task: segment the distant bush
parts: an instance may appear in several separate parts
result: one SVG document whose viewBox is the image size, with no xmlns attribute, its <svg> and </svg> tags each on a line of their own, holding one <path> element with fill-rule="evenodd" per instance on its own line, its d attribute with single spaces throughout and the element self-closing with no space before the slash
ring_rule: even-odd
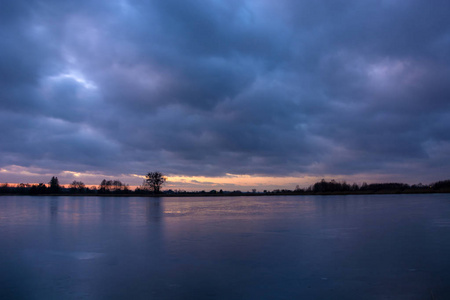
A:
<svg viewBox="0 0 450 300">
<path fill-rule="evenodd" d="M 432 189 L 435 190 L 450 190 L 450 180 L 445 180 L 443 181 L 439 181 L 431 185 Z"/>
</svg>

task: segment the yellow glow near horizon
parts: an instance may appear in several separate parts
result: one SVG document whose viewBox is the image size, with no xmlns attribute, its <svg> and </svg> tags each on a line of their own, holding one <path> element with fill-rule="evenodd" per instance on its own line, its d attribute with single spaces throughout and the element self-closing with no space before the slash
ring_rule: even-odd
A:
<svg viewBox="0 0 450 300">
<path fill-rule="evenodd" d="M 236 190 L 249 191 L 253 189 L 260 191 L 264 190 L 285 189 L 293 190 L 298 184 L 300 188 L 306 188 L 324 178 L 327 180 L 346 181 L 350 184 L 354 182 L 361 184 L 365 181 L 369 183 L 374 182 L 383 182 L 395 180 L 399 175 L 395 175 L 387 176 L 383 174 L 325 175 L 315 176 L 300 174 L 297 176 L 270 176 L 226 173 L 224 176 L 208 177 L 210 176 L 192 176 L 173 174 L 166 174 L 167 182 L 163 187 L 164 191 L 170 189 L 175 190 L 198 191 L 203 190 L 207 191 L 212 190 Z M 87 172 L 80 172 L 67 170 L 56 173 L 36 167 L 24 167 L 15 165 L 11 165 L 0 168 L 1 177 L 0 182 L 9 182 L 12 184 L 20 182 L 48 182 L 52 176 L 58 176 L 61 185 L 68 185 L 74 180 L 83 182 L 88 186 L 98 186 L 103 179 L 112 180 L 119 180 L 128 185 L 132 189 L 140 186 L 145 178 L 145 174 L 128 174 L 106 175 L 101 173 Z"/>
<path fill-rule="evenodd" d="M 232 176 L 217 177 L 195 176 L 168 176 L 168 181 L 173 182 L 195 182 L 202 183 L 225 184 L 237 184 L 245 186 L 257 185 L 266 183 L 270 182 L 272 184 L 279 184 L 286 183 L 286 181 L 298 181 L 299 178 L 295 177 L 266 177 L 246 175 L 234 175 Z"/>
<path fill-rule="evenodd" d="M 203 176 L 173 175 L 164 175 L 167 179 L 164 189 L 200 190 L 222 189 L 227 190 L 237 190 L 235 189 L 249 190 L 255 188 L 260 190 L 269 189 L 269 190 L 278 188 L 283 189 L 294 189 L 298 185 L 301 187 L 306 187 L 317 180 L 317 178 L 312 176 L 277 176 L 279 177 L 256 175 L 226 173 L 226 175 L 213 177 Z M 133 178 L 145 179 L 146 175 L 131 174 L 125 175 L 133 181 Z"/>
<path fill-rule="evenodd" d="M 73 175 L 75 177 L 79 177 L 83 174 L 82 173 L 70 171 L 64 171 L 61 173 L 66 174 Z"/>
<path fill-rule="evenodd" d="M 255 176 L 243 174 L 226 174 L 226 176 L 218 177 L 196 176 L 184 176 L 182 175 L 168 176 L 168 185 L 172 186 L 176 186 L 180 184 L 187 184 L 197 186 L 212 187 L 210 188 L 233 186 L 245 188 L 262 188 L 272 186 L 279 186 L 282 188 L 288 188 L 293 189 L 298 184 L 302 186 L 317 178 L 313 177 L 297 177 L 291 176 L 281 177 Z"/>
</svg>

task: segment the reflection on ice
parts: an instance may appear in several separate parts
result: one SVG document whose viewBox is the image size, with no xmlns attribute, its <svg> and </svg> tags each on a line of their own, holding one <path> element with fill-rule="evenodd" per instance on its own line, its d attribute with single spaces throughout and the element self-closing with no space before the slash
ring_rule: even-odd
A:
<svg viewBox="0 0 450 300">
<path fill-rule="evenodd" d="M 105 255 L 105 253 L 87 252 L 62 251 L 44 250 L 46 251 L 38 250 L 34 250 L 28 249 L 23 251 L 25 258 L 29 260 L 43 259 L 50 260 L 55 258 L 55 257 L 72 259 L 81 260 L 87 260 L 99 258 Z"/>
<path fill-rule="evenodd" d="M 47 251 L 48 254 L 66 257 L 72 258 L 80 260 L 85 260 L 98 258 L 104 255 L 103 253 L 85 252 L 71 252 L 51 251 Z"/>
<path fill-rule="evenodd" d="M 437 227 L 450 227 L 450 219 L 446 218 L 439 218 L 441 219 L 437 219 L 433 220 L 433 225 Z"/>
</svg>

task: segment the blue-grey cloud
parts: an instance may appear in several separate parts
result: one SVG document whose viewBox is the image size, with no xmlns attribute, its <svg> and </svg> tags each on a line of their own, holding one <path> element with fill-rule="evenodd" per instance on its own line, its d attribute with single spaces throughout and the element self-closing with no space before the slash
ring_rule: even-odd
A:
<svg viewBox="0 0 450 300">
<path fill-rule="evenodd" d="M 218 176 L 226 174 L 294 175 L 307 174 L 314 176 L 366 174 L 396 176 L 401 180 L 420 179 L 425 182 L 445 178 L 449 167 L 450 127 L 450 26 L 448 19 L 450 4 L 445 1 L 424 2 L 360 1 L 137 1 L 71 1 L 42 1 L 4 1 L 0 6 L 0 137 L 1 149 L 0 168 L 12 165 L 55 171 L 94 172 L 109 174 L 141 174 L 156 169 L 171 174 Z"/>
</svg>

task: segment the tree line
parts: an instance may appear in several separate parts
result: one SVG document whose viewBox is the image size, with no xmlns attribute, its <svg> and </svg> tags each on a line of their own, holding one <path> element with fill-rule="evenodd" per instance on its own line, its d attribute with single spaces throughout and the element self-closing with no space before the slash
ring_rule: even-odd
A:
<svg viewBox="0 0 450 300">
<path fill-rule="evenodd" d="M 81 181 L 73 181 L 70 185 L 66 186 L 60 185 L 58 178 L 54 175 L 47 184 L 42 183 L 36 184 L 27 184 L 21 183 L 17 185 L 10 185 L 6 183 L 0 185 L 0 194 L 35 195 L 57 195 L 61 194 L 70 195 L 160 195 L 203 195 L 207 196 L 226 195 L 302 195 L 329 194 L 372 194 L 395 193 L 450 193 L 450 180 L 439 181 L 428 185 L 418 184 L 411 185 L 403 183 L 363 183 L 359 185 L 355 183 L 349 184 L 344 181 L 340 182 L 333 180 L 328 181 L 323 179 L 306 188 L 301 188 L 297 185 L 295 189 L 291 190 L 287 189 L 276 189 L 271 191 L 265 190 L 258 193 L 255 188 L 250 192 L 243 192 L 238 190 L 230 191 L 216 190 L 204 191 L 189 191 L 168 189 L 163 191 L 162 188 L 167 179 L 161 172 L 148 172 L 141 186 L 137 187 L 133 190 L 128 185 L 118 180 L 109 180 L 103 179 L 98 186 L 87 186 Z"/>
<path fill-rule="evenodd" d="M 58 195 L 62 194 L 99 195 L 110 195 L 147 194 L 160 194 L 162 185 L 166 182 L 166 177 L 160 172 L 149 172 L 146 175 L 142 185 L 133 190 L 128 185 L 118 180 L 109 180 L 103 179 L 98 186 L 87 186 L 81 181 L 74 180 L 70 185 L 64 186 L 59 183 L 59 179 L 54 175 L 47 184 L 42 183 L 36 184 L 21 183 L 16 185 L 12 185 L 5 183 L 0 185 L 0 194 L 34 195 Z"/>
</svg>

